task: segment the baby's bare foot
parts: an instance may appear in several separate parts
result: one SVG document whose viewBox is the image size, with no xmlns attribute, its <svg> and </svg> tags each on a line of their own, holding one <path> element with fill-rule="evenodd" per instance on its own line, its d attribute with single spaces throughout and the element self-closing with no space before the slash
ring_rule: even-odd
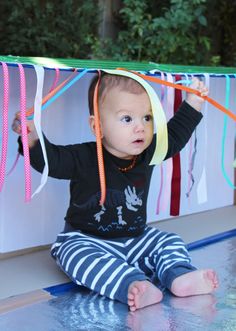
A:
<svg viewBox="0 0 236 331">
<path fill-rule="evenodd" d="M 179 297 L 183 297 L 195 295 L 208 294 L 214 291 L 219 285 L 216 273 L 213 270 L 209 269 L 206 269 L 202 270 L 198 270 L 187 273 L 180 276 L 175 279 L 172 284 L 171 288 L 171 292 L 177 296 Z"/>
<path fill-rule="evenodd" d="M 163 296 L 161 291 L 149 281 L 143 280 L 145 281 L 136 281 L 132 283 L 129 287 L 128 292 L 128 303 L 130 310 L 130 311 L 134 311 L 140 308 L 141 308 L 157 303 L 161 301 Z"/>
</svg>

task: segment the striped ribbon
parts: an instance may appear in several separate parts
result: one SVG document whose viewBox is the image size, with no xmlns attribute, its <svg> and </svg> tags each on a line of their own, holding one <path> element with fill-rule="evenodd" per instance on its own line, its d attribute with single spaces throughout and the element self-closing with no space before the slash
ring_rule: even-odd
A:
<svg viewBox="0 0 236 331">
<path fill-rule="evenodd" d="M 34 110 L 32 109 L 26 113 L 26 90 L 25 75 L 23 67 L 21 64 L 17 64 L 19 69 L 20 77 L 20 116 L 22 128 L 22 138 L 23 150 L 25 158 L 24 165 L 26 182 L 25 187 L 25 200 L 30 201 L 31 183 L 31 179 L 29 163 L 29 151 L 27 137 L 26 114 L 28 117 L 32 116 Z M 123 72 L 118 73 L 117 71 L 122 71 L 118 68 L 115 70 L 103 70 L 115 74 L 120 74 L 126 76 L 131 76 L 125 74 L 124 71 L 128 72 L 133 74 L 132 78 L 137 80 L 136 76 L 157 83 L 162 84 L 175 89 L 182 90 L 195 94 L 201 97 L 223 112 L 232 119 L 236 121 L 236 115 L 229 111 L 228 109 L 207 96 L 201 96 L 200 92 L 185 86 L 165 81 L 165 80 L 135 72 L 134 73 L 126 69 L 122 69 Z M 84 74 L 90 70 L 84 69 L 82 72 L 69 82 L 68 83 L 69 77 L 66 83 L 64 83 L 63 87 L 59 86 L 51 90 L 51 92 L 43 99 L 43 103 L 42 110 L 46 108 L 63 93 L 84 75 Z M 159 140 L 158 144 L 158 148 L 162 147 L 161 154 L 157 149 L 155 152 L 151 164 L 156 164 L 160 163 L 163 158 L 164 152 L 166 149 L 166 144 L 163 149 L 163 147 Z M 142 84 L 146 90 L 149 88 L 142 83 Z M 160 116 L 156 112 L 156 116 Z M 2 168 L 4 170 L 4 162 Z M 6 144 L 5 140 L 3 144 Z"/>
<path fill-rule="evenodd" d="M 98 107 L 98 90 L 101 78 L 101 72 L 102 71 L 98 70 L 98 80 L 96 84 L 93 99 L 94 114 L 95 122 L 95 129 L 96 141 L 97 153 L 98 165 L 100 184 L 101 192 L 100 203 L 101 207 L 105 202 L 106 196 L 106 185 L 105 170 L 103 158 L 102 139 L 100 121 L 100 115 Z"/>
<path fill-rule="evenodd" d="M 56 86 L 58 82 L 60 74 L 60 70 L 57 68 L 55 68 L 55 75 L 54 80 L 49 92 L 51 92 L 56 89 Z M 9 171 L 7 172 L 6 176 L 10 176 L 16 167 L 19 160 L 20 155 L 19 151 L 16 156 L 15 160 Z M 26 114 L 30 112 L 32 115 L 32 113 L 34 110 L 33 106 L 31 109 L 26 111 Z M 28 117 L 29 120 L 32 117 L 27 115 Z M 20 115 L 20 113 L 18 113 L 18 118 Z"/>
<path fill-rule="evenodd" d="M 5 175 L 6 167 L 7 154 L 8 138 L 8 121 L 9 101 L 9 74 L 8 67 L 6 63 L 1 62 L 2 66 L 3 74 L 3 100 L 2 119 L 3 117 L 2 126 L 2 146 L 1 153 L 0 174 L 0 191 L 1 193 L 3 187 Z"/>
<path fill-rule="evenodd" d="M 24 162 L 25 184 L 25 202 L 29 202 L 31 198 L 31 180 L 30 161 L 28 139 L 27 135 L 28 135 L 27 129 L 26 116 L 26 85 L 25 74 L 24 69 L 22 64 L 18 63 L 17 65 L 19 70 L 20 80 L 20 111 L 21 129 L 21 133 L 23 149 L 24 158 Z"/>
<path fill-rule="evenodd" d="M 76 71 L 65 80 L 58 86 L 51 91 L 47 96 L 42 99 L 42 94 L 44 74 L 43 70 L 39 66 L 35 66 L 36 73 L 37 77 L 37 89 L 34 107 L 31 108 L 31 117 L 33 116 L 34 121 L 36 130 L 38 135 L 40 144 L 42 149 L 45 165 L 41 178 L 41 181 L 39 186 L 33 194 L 32 197 L 36 194 L 38 194 L 44 186 L 46 184 L 48 176 L 49 168 L 46 151 L 43 137 L 41 127 L 41 110 L 45 109 L 54 101 L 66 91 L 81 78 L 84 76 L 88 69 L 84 69 L 80 74 Z"/>
</svg>

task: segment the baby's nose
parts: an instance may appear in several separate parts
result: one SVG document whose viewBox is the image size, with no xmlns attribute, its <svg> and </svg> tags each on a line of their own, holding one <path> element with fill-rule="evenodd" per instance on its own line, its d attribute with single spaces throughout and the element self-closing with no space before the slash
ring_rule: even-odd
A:
<svg viewBox="0 0 236 331">
<path fill-rule="evenodd" d="M 144 124 L 142 120 L 137 120 L 135 124 L 135 131 L 143 131 L 144 129 Z"/>
</svg>

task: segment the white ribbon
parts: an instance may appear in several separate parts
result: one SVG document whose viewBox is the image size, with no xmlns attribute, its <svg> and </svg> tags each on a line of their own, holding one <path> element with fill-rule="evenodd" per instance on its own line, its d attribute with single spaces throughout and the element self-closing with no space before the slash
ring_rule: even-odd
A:
<svg viewBox="0 0 236 331">
<path fill-rule="evenodd" d="M 44 75 L 44 69 L 43 67 L 38 65 L 34 65 L 34 68 L 36 73 L 37 81 L 36 94 L 34 104 L 34 118 L 33 118 L 36 131 L 39 138 L 39 140 L 42 150 L 44 160 L 45 164 L 41 177 L 40 185 L 38 187 L 32 195 L 32 197 L 33 197 L 41 191 L 43 187 L 46 183 L 47 182 L 49 169 L 47 156 L 46 151 L 45 144 L 41 127 L 41 119 L 42 97 L 43 93 Z"/>
</svg>

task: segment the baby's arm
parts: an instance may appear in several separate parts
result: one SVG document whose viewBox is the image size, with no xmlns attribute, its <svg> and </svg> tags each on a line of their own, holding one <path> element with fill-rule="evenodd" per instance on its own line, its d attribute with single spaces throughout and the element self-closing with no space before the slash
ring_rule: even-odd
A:
<svg viewBox="0 0 236 331">
<path fill-rule="evenodd" d="M 52 177 L 62 179 L 72 179 L 77 173 L 77 168 L 79 168 L 82 159 L 79 156 L 80 154 L 78 145 L 69 145 L 65 146 L 57 145 L 50 143 L 44 135 L 44 140 L 49 168 L 49 176 Z M 27 120 L 28 142 L 30 150 L 30 162 L 32 167 L 37 171 L 42 173 L 45 165 L 44 158 L 41 146 L 34 124 L 32 120 Z M 19 145 L 18 150 L 23 156 L 23 148 L 21 138 L 21 126 L 20 119 L 17 113 L 12 124 L 12 130 L 19 135 L 18 143 Z M 82 151 L 81 155 L 85 155 Z"/>
<path fill-rule="evenodd" d="M 29 147 L 30 148 L 31 148 L 35 145 L 39 138 L 38 137 L 34 124 L 33 120 L 27 120 L 28 141 Z M 18 115 L 16 114 L 12 124 L 12 130 L 18 134 L 19 135 L 21 135 L 21 123 Z"/>
<path fill-rule="evenodd" d="M 185 101 L 196 110 L 199 111 L 201 110 L 202 105 L 204 101 L 204 99 L 192 93 L 187 93 Z M 208 90 L 205 86 L 203 82 L 198 79 L 199 78 L 194 77 L 192 81 L 192 84 L 189 86 L 190 88 L 198 90 L 201 94 L 203 96 L 207 96 L 208 94 Z"/>
</svg>

